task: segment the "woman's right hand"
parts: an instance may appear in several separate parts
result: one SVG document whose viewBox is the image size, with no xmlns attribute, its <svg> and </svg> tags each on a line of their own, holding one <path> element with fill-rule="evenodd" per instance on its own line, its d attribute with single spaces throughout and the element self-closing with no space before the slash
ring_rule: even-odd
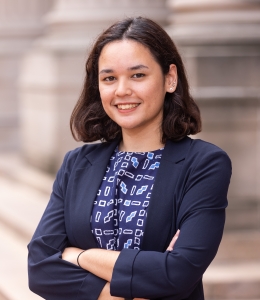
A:
<svg viewBox="0 0 260 300">
<path fill-rule="evenodd" d="M 111 283 L 107 282 L 100 294 L 98 300 L 124 300 L 124 298 L 119 297 L 111 296 L 110 291 L 110 284 Z M 174 247 L 174 245 L 178 238 L 180 233 L 180 232 L 179 228 L 176 233 L 172 239 L 169 245 L 166 250 L 168 251 L 172 251 Z M 135 298 L 132 300 L 146 300 L 148 299 L 140 298 Z"/>
<path fill-rule="evenodd" d="M 110 284 L 111 283 L 107 282 L 100 294 L 100 295 L 98 299 L 99 300 L 124 300 L 124 298 L 112 296 L 110 294 Z M 132 300 L 146 300 L 148 299 L 140 298 L 135 298 Z"/>
<path fill-rule="evenodd" d="M 176 233 L 172 239 L 167 249 L 165 250 L 168 251 L 172 251 L 174 247 L 174 245 L 178 238 L 180 233 L 180 232 L 179 228 Z"/>
<path fill-rule="evenodd" d="M 100 294 L 98 300 L 124 300 L 124 298 L 111 296 L 110 291 L 110 284 L 111 283 L 107 282 Z M 174 245 L 178 238 L 180 233 L 180 232 L 179 228 L 176 233 L 172 239 L 169 245 L 166 250 L 168 251 L 172 251 L 174 247 Z M 135 298 L 132 300 L 146 300 L 148 299 L 140 298 Z"/>
<path fill-rule="evenodd" d="M 98 300 L 124 300 L 124 298 L 119 297 L 111 296 L 110 291 L 110 284 L 111 283 L 107 282 L 100 294 Z"/>
</svg>

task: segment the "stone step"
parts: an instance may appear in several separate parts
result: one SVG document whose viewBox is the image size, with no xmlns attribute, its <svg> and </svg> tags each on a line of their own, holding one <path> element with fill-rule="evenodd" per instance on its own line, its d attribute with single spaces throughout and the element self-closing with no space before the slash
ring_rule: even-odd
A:
<svg viewBox="0 0 260 300">
<path fill-rule="evenodd" d="M 16 153 L 10 153 L 2 152 L 0 156 L 0 175 L 4 176 L 5 178 L 9 178 L 20 183 L 33 188 L 49 195 L 52 188 L 52 186 L 55 176 L 43 172 L 24 162 L 20 155 Z"/>
<path fill-rule="evenodd" d="M 254 230 L 241 230 L 225 231 L 215 261 L 220 262 L 224 262 L 228 261 L 230 262 L 234 261 L 247 260 L 245 261 L 252 260 L 260 260 L 260 230 Z"/>
<path fill-rule="evenodd" d="M 48 200 L 47 194 L 42 193 L 19 182 L 0 176 L 0 238 L 1 242 L 0 253 L 0 264 L 1 268 L 0 277 L 0 300 L 31 300 L 42 299 L 30 291 L 28 287 L 27 276 L 27 245 L 39 221 Z"/>
<path fill-rule="evenodd" d="M 227 231 L 225 232 L 218 252 L 215 259 L 205 273 L 203 281 L 204 283 L 205 299 L 210 300 L 222 300 L 226 299 L 247 300 L 260 300 L 260 232 L 255 230 L 245 230 L 241 231 Z"/>
<path fill-rule="evenodd" d="M 6 296 L 2 294 L 1 290 L 0 292 L 0 300 L 11 300 L 7 298 L 6 297 Z"/>
<path fill-rule="evenodd" d="M 260 299 L 260 260 L 253 260 L 249 261 L 239 261 L 222 263 L 214 262 L 212 263 L 205 273 L 203 281 L 204 283 L 205 298 L 214 300 L 223 299 L 245 299 L 249 300 L 254 299 Z"/>
<path fill-rule="evenodd" d="M 7 226 L 26 240 L 29 241 L 34 231 L 47 204 L 49 197 L 48 195 L 37 190 L 29 187 L 19 182 L 14 182 L 9 179 L 4 177 L 0 177 L 0 195 L 1 199 L 0 204 L 0 218 L 1 222 L 7 225 Z"/>
<path fill-rule="evenodd" d="M 227 216 L 226 221 L 226 225 L 225 227 L 229 230 L 239 230 L 252 229 L 250 230 L 256 229 L 260 230 L 260 203 L 258 199 L 231 199 L 233 198 L 229 199 L 229 205 L 226 212 Z"/>
<path fill-rule="evenodd" d="M 30 291 L 28 287 L 27 272 L 27 252 L 26 245 L 27 243 L 25 239 L 20 237 L 18 234 L 11 230 L 4 224 L 0 222 L 0 238 L 1 242 L 0 253 L 0 263 L 1 267 L 0 278 L 0 300 L 32 300 L 43 299 Z"/>
</svg>

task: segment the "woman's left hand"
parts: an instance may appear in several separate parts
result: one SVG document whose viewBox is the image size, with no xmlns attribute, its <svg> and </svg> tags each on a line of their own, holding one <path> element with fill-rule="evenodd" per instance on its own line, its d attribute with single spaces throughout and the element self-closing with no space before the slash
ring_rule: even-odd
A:
<svg viewBox="0 0 260 300">
<path fill-rule="evenodd" d="M 77 260 L 78 255 L 83 251 L 82 249 L 74 247 L 68 247 L 67 249 L 66 247 L 62 254 L 62 259 L 67 261 L 76 265 L 78 265 Z"/>
</svg>

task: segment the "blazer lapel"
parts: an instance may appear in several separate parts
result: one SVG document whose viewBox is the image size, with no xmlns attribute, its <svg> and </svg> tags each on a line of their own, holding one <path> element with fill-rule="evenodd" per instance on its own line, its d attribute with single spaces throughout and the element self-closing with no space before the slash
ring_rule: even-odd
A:
<svg viewBox="0 0 260 300">
<path fill-rule="evenodd" d="M 187 137 L 178 142 L 167 141 L 162 157 L 159 169 L 157 173 L 149 206 L 142 245 L 142 250 L 165 251 L 172 237 L 171 233 L 178 231 L 175 224 L 176 220 L 176 210 L 174 198 L 174 191 L 182 168 L 180 162 L 185 159 L 185 157 L 191 143 L 191 139 Z"/>
<path fill-rule="evenodd" d="M 73 230 L 71 230 L 74 236 L 75 245 L 84 249 L 87 249 L 93 247 L 97 247 L 96 241 L 91 231 L 90 221 L 93 203 L 95 199 L 102 180 L 106 170 L 106 168 L 113 151 L 118 143 L 118 139 L 110 143 L 105 143 L 88 154 L 84 157 L 81 166 L 75 171 L 75 175 L 71 185 L 72 190 L 69 202 L 70 207 L 68 211 L 72 212 L 71 219 L 71 226 L 73 226 Z"/>
</svg>

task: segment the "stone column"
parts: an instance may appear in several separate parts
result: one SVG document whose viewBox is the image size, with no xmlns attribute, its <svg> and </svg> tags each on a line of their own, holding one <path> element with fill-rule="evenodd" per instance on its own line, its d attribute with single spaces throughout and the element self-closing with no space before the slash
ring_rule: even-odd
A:
<svg viewBox="0 0 260 300">
<path fill-rule="evenodd" d="M 46 171 L 55 172 L 61 163 L 65 152 L 80 145 L 73 141 L 69 128 L 69 121 L 72 110 L 78 98 L 83 85 L 85 62 L 87 55 L 87 50 L 99 33 L 115 21 L 127 16 L 145 15 L 164 25 L 167 17 L 167 11 L 164 0 L 142 0 L 138 1 L 124 0 L 57 0 L 52 10 L 46 18 L 46 34 L 36 42 L 24 59 L 20 80 L 21 106 L 22 113 L 21 117 L 22 149 L 24 158 L 32 164 Z"/>
<path fill-rule="evenodd" d="M 42 15 L 48 11 L 52 3 L 52 0 L 43 1 L 41 0 L 0 0 L 0 150 L 15 150 L 19 148 L 19 143 L 18 126 L 19 122 L 18 117 L 17 84 L 17 78 L 19 70 L 19 66 L 21 57 L 34 39 L 42 33 L 43 27 L 41 20 Z"/>
<path fill-rule="evenodd" d="M 168 6 L 172 10 L 171 23 L 167 30 L 179 46 L 185 59 L 188 73 L 193 93 L 201 108 L 203 123 L 203 130 L 199 137 L 214 143 L 225 149 L 233 161 L 233 173 L 229 196 L 230 203 L 228 211 L 227 228 L 260 228 L 260 115 L 260 85 L 260 1 L 232 0 L 168 0 Z"/>
</svg>

